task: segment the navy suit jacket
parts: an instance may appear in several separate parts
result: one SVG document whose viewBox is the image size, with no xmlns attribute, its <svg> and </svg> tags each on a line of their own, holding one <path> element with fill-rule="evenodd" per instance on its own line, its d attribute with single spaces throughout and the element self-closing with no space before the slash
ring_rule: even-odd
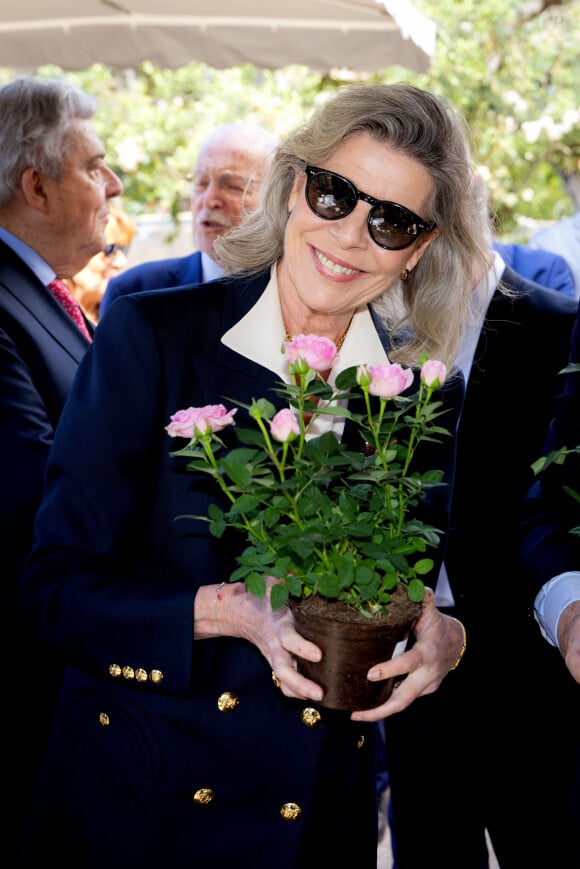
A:
<svg viewBox="0 0 580 869">
<path fill-rule="evenodd" d="M 114 300 L 120 296 L 141 291 L 197 284 L 202 282 L 202 259 L 200 250 L 186 256 L 142 263 L 128 269 L 110 280 L 100 305 L 100 318 L 102 318 Z"/>
<path fill-rule="evenodd" d="M 376 865 L 376 809 L 373 726 L 351 722 L 345 714 L 322 711 L 319 722 L 303 715 L 306 704 L 286 699 L 274 686 L 267 661 L 252 643 L 228 637 L 193 642 L 193 602 L 197 587 L 228 579 L 241 544 L 237 538 L 214 539 L 201 519 L 216 496 L 212 484 L 185 470 L 186 461 L 169 454 L 178 447 L 163 430 L 177 409 L 268 396 L 278 407 L 281 399 L 272 392 L 278 376 L 221 344 L 220 337 L 251 308 L 266 286 L 269 273 L 247 280 L 221 280 L 195 286 L 134 294 L 117 301 L 114 315 L 103 319 L 81 368 L 60 424 L 49 467 L 46 494 L 37 521 L 37 543 L 23 583 L 23 602 L 42 636 L 64 651 L 69 662 L 33 829 L 32 854 L 65 853 L 78 831 L 80 856 L 89 852 L 91 860 L 76 865 L 142 866 L 231 865 L 232 853 L 254 869 L 292 869 L 315 861 L 323 865 L 347 864 L 367 869 Z M 310 825 L 325 819 L 344 835 L 313 835 L 323 850 L 308 846 Z M 434 467 L 452 468 L 453 438 L 435 448 Z M 280 819 L 280 808 L 291 801 L 303 812 L 294 824 Z M 212 806 L 199 805 L 192 797 L 201 788 L 211 788 L 216 796 Z M 226 691 L 240 699 L 238 708 L 221 712 L 218 701 Z M 438 518 L 444 528 L 449 495 L 446 491 Z M 463 384 L 448 390 L 450 401 L 462 398 Z M 358 436 L 347 420 L 344 439 Z M 245 414 L 241 407 L 236 419 L 239 426 Z"/>
<path fill-rule="evenodd" d="M 558 254 L 548 250 L 534 249 L 518 244 L 504 244 L 497 242 L 492 246 L 503 258 L 507 266 L 523 277 L 541 285 L 555 290 L 573 298 L 577 298 L 574 277 L 566 259 Z"/>
<path fill-rule="evenodd" d="M 567 361 L 570 338 L 578 302 L 561 293 L 539 286 L 506 268 L 501 282 L 518 293 L 513 299 L 495 291 L 488 309 L 478 342 L 470 374 L 458 433 L 457 468 L 452 510 L 452 524 L 446 560 L 452 590 L 457 604 L 480 614 L 475 620 L 481 623 L 487 643 L 496 641 L 481 615 L 493 609 L 494 621 L 500 614 L 496 608 L 496 589 L 503 586 L 514 589 L 519 524 L 524 498 L 534 479 L 531 465 L 541 453 L 547 429 L 554 412 L 555 397 L 561 388 L 561 370 Z M 501 612 L 506 621 L 521 604 L 517 594 L 512 593 L 502 603 Z"/>
<path fill-rule="evenodd" d="M 32 546 L 34 518 L 41 498 L 45 468 L 59 418 L 81 360 L 90 344 L 65 311 L 22 260 L 0 240 L 0 572 L 3 582 L 3 611 L 5 624 L 10 626 L 10 643 L 4 654 L 11 663 L 4 670 L 4 688 L 13 699 L 13 708 L 7 724 L 10 729 L 9 741 L 19 761 L 7 786 L 12 795 L 6 821 L 7 835 L 5 845 L 10 855 L 25 809 L 23 805 L 30 797 L 34 787 L 52 717 L 54 698 L 62 676 L 62 664 L 44 647 L 39 647 L 18 621 L 17 590 L 22 565 Z"/>
<path fill-rule="evenodd" d="M 580 506 L 562 487 L 569 486 L 580 496 L 580 453 L 571 453 L 562 464 L 552 464 L 542 472 L 530 490 L 526 504 L 525 517 L 522 527 L 522 550 L 520 556 L 520 564 L 532 607 L 535 596 L 543 584 L 554 576 L 569 570 L 580 570 L 580 536 L 571 533 L 572 528 L 580 526 Z M 549 429 L 542 453 L 546 455 L 563 447 L 570 449 L 580 446 L 580 370 L 561 376 L 562 390 L 556 400 L 555 413 Z M 580 303 L 571 339 L 569 362 L 580 364 Z"/>
<path fill-rule="evenodd" d="M 0 503 L 1 507 L 0 548 L 4 578 L 14 587 L 23 560 L 31 546 L 34 517 L 41 497 L 44 471 L 56 426 L 79 364 L 90 344 L 61 306 L 20 258 L 0 240 Z"/>
</svg>

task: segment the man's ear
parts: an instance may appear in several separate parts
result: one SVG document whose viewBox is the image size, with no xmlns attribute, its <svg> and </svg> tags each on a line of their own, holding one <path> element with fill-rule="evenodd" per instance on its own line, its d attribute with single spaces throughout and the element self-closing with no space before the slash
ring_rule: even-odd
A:
<svg viewBox="0 0 580 869">
<path fill-rule="evenodd" d="M 45 212 L 48 208 L 47 195 L 45 184 L 45 176 L 41 171 L 34 167 L 29 167 L 22 172 L 21 181 L 21 187 L 22 193 L 28 205 L 37 210 Z"/>
</svg>

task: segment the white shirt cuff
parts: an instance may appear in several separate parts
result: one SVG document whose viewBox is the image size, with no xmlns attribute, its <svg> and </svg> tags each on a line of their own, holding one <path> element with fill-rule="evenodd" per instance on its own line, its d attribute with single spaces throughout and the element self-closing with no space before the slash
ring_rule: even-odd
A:
<svg viewBox="0 0 580 869">
<path fill-rule="evenodd" d="M 560 616 L 565 608 L 574 601 L 580 600 L 580 571 L 568 571 L 553 578 L 542 586 L 534 601 L 534 613 L 542 634 L 547 641 L 552 645 L 559 648 L 557 638 L 557 627 Z"/>
</svg>

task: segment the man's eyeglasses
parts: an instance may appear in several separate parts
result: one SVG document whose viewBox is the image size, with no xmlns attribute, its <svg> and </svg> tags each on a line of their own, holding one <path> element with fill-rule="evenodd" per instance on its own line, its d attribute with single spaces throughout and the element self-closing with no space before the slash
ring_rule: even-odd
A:
<svg viewBox="0 0 580 869">
<path fill-rule="evenodd" d="M 192 176 L 187 176 L 192 182 L 193 192 L 198 195 L 204 195 L 210 185 L 215 184 L 222 193 L 233 199 L 241 199 L 251 189 L 260 182 L 258 178 L 247 178 L 239 174 L 229 171 L 225 171 L 217 175 L 214 175 L 208 172 L 197 172 Z"/>
<path fill-rule="evenodd" d="M 337 220 L 345 217 L 355 209 L 358 200 L 363 200 L 372 206 L 367 219 L 369 233 L 373 241 L 382 248 L 389 250 L 398 250 L 408 247 L 422 232 L 431 231 L 437 225 L 433 222 L 425 222 L 410 210 L 394 202 L 379 200 L 358 190 L 352 182 L 337 173 L 307 165 L 305 169 L 307 177 L 305 192 L 307 203 L 315 215 L 326 220 Z"/>
<path fill-rule="evenodd" d="M 103 249 L 103 253 L 108 257 L 112 256 L 119 251 L 124 252 L 122 253 L 127 254 L 129 247 L 128 245 L 110 244 Z"/>
</svg>

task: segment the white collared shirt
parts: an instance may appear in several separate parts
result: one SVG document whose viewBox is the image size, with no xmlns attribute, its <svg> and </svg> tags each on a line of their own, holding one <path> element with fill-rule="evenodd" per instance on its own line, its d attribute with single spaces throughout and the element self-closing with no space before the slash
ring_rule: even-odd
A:
<svg viewBox="0 0 580 869">
<path fill-rule="evenodd" d="M 223 269 L 209 254 L 202 250 L 201 255 L 201 278 L 204 283 L 218 278 L 224 275 Z"/>
<path fill-rule="evenodd" d="M 290 383 L 291 379 L 286 356 L 281 352 L 285 331 L 279 299 L 276 270 L 273 265 L 267 287 L 251 310 L 221 337 L 222 343 L 236 352 L 277 374 L 282 382 Z M 340 351 L 338 364 L 329 372 L 328 383 L 333 386 L 338 374 L 349 367 L 365 364 L 372 366 L 388 364 L 389 360 L 375 327 L 366 304 L 355 312 Z M 317 417 L 309 427 L 309 437 L 319 436 L 327 431 L 333 431 L 340 438 L 344 427 L 344 417 L 322 415 Z"/>
</svg>

